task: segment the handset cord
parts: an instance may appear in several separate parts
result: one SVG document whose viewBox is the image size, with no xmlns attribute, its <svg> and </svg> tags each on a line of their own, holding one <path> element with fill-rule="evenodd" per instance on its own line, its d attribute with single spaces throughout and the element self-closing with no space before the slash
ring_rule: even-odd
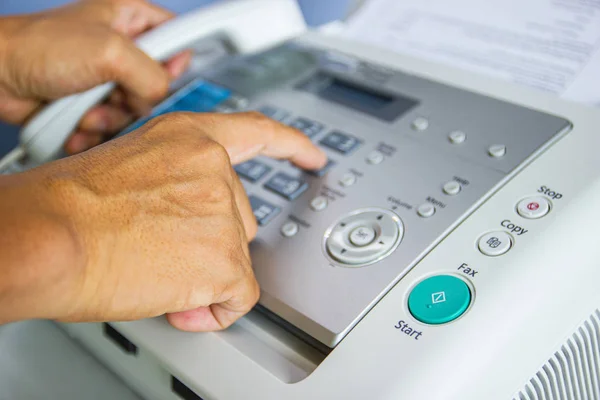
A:
<svg viewBox="0 0 600 400">
<path fill-rule="evenodd" d="M 0 174 L 7 170 L 14 164 L 22 159 L 26 154 L 25 149 L 19 146 L 12 150 L 0 160 Z"/>
</svg>

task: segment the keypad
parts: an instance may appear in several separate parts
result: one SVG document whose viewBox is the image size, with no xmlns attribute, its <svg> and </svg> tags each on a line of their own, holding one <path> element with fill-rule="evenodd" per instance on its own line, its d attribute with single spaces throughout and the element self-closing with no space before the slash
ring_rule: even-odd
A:
<svg viewBox="0 0 600 400">
<path fill-rule="evenodd" d="M 307 137 L 312 138 L 319 133 L 324 129 L 324 125 L 310 119 L 302 117 L 298 117 L 291 122 L 289 126 L 299 130 L 303 132 Z"/>
<path fill-rule="evenodd" d="M 281 122 L 285 120 L 286 118 L 290 116 L 290 112 L 288 112 L 288 111 L 271 106 L 264 106 L 260 108 L 259 107 L 258 111 L 268 117 Z"/>
<path fill-rule="evenodd" d="M 250 160 L 235 166 L 234 169 L 238 175 L 250 182 L 254 183 L 262 178 L 273 169 L 269 166 L 256 160 Z"/>
<path fill-rule="evenodd" d="M 250 195 L 249 198 L 252 210 L 259 226 L 263 226 L 267 224 L 281 212 L 281 208 L 266 201 L 254 195 Z"/>
<path fill-rule="evenodd" d="M 362 144 L 361 140 L 351 135 L 338 131 L 334 131 L 329 133 L 326 137 L 322 139 L 319 143 L 324 146 L 335 151 L 345 155 L 349 154 L 358 148 Z"/>
<path fill-rule="evenodd" d="M 279 172 L 270 179 L 265 185 L 266 188 L 273 192 L 290 201 L 295 199 L 308 189 L 308 184 L 300 178 L 294 177 L 284 173 Z"/>
</svg>

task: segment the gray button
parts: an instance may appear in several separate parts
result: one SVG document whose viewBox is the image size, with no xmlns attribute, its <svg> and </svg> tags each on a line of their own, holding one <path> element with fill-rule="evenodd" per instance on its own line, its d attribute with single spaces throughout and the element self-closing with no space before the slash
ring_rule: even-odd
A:
<svg viewBox="0 0 600 400">
<path fill-rule="evenodd" d="M 294 222 L 290 221 L 286 223 L 281 227 L 281 232 L 283 236 L 287 237 L 291 237 L 296 235 L 299 231 L 299 225 Z"/>
<path fill-rule="evenodd" d="M 478 242 L 478 247 L 481 252 L 485 255 L 490 256 L 499 256 L 504 254 L 508 252 L 511 248 L 513 244 L 512 237 L 507 233 L 503 231 L 499 231 L 495 232 L 491 232 L 482 236 Z"/>
<path fill-rule="evenodd" d="M 412 122 L 411 126 L 413 130 L 420 131 L 424 131 L 428 129 L 429 125 L 429 120 L 423 117 L 418 117 Z"/>
<path fill-rule="evenodd" d="M 324 129 L 324 125 L 309 119 L 302 117 L 298 117 L 289 124 L 289 126 L 299 130 L 303 132 L 307 137 L 311 138 L 318 134 Z"/>
<path fill-rule="evenodd" d="M 240 111 L 244 109 L 248 106 L 249 102 L 250 101 L 246 98 L 241 96 L 235 95 L 233 95 L 226 100 L 225 104 L 230 106 L 236 110 L 236 111 Z"/>
<path fill-rule="evenodd" d="M 456 195 L 462 190 L 462 187 L 460 183 L 456 181 L 450 181 L 443 185 L 443 192 L 446 194 L 451 196 Z"/>
<path fill-rule="evenodd" d="M 328 160 L 327 164 L 322 168 L 319 170 L 305 170 L 305 172 L 313 176 L 318 177 L 323 177 L 332 167 L 336 165 L 336 163 L 332 160 Z"/>
<path fill-rule="evenodd" d="M 293 200 L 295 199 L 308 189 L 308 184 L 300 178 L 297 178 L 281 172 L 279 172 L 270 179 L 269 179 L 265 185 L 266 188 L 288 200 Z"/>
<path fill-rule="evenodd" d="M 505 145 L 499 144 L 494 144 L 496 145 L 492 145 L 488 148 L 488 152 L 490 156 L 496 158 L 500 158 L 504 156 L 506 154 L 507 150 Z"/>
<path fill-rule="evenodd" d="M 280 213 L 281 208 L 274 205 L 256 196 L 251 195 L 249 198 L 252 210 L 257 221 L 259 225 L 263 226 L 269 223 L 274 217 Z"/>
<path fill-rule="evenodd" d="M 328 201 L 327 197 L 323 196 L 318 196 L 314 198 L 313 198 L 310 203 L 311 208 L 315 211 L 321 211 L 328 207 Z"/>
<path fill-rule="evenodd" d="M 237 112 L 238 110 L 229 106 L 225 105 L 218 105 L 214 110 L 214 112 L 226 114 L 233 113 Z"/>
<path fill-rule="evenodd" d="M 271 171 L 271 167 L 261 162 L 254 160 L 250 160 L 234 166 L 234 170 L 236 171 L 238 175 L 249 181 L 253 183 L 259 180 Z"/>
<path fill-rule="evenodd" d="M 467 138 L 467 134 L 462 131 L 457 130 L 452 132 L 451 131 L 449 135 L 448 136 L 449 141 L 453 144 L 462 144 Z"/>
<path fill-rule="evenodd" d="M 362 140 L 350 135 L 337 131 L 333 131 L 324 138 L 319 142 L 322 145 L 340 153 L 345 155 L 350 153 L 357 149 L 362 144 Z"/>
<path fill-rule="evenodd" d="M 362 247 L 368 245 L 373 242 L 376 236 L 376 232 L 373 228 L 364 226 L 359 226 L 351 231 L 349 237 L 350 242 L 354 245 L 358 247 Z"/>
<path fill-rule="evenodd" d="M 367 155 L 366 161 L 370 164 L 376 165 L 381 163 L 384 159 L 384 154 L 377 150 L 375 150 L 373 151 Z"/>
<path fill-rule="evenodd" d="M 433 216 L 436 212 L 436 210 L 435 206 L 430 203 L 422 203 L 417 209 L 417 211 L 418 215 L 424 218 L 428 218 Z"/>
<path fill-rule="evenodd" d="M 281 122 L 285 120 L 290 114 L 288 111 L 271 106 L 264 106 L 258 109 L 258 111 L 268 117 Z"/>
<path fill-rule="evenodd" d="M 386 257 L 394 251 L 402 239 L 404 230 L 401 219 L 391 211 L 375 208 L 354 211 L 340 220 L 327 230 L 325 237 L 324 246 L 327 253 L 332 259 L 345 266 L 364 266 L 378 261 Z"/>
<path fill-rule="evenodd" d="M 350 172 L 345 174 L 340 178 L 340 185 L 344 187 L 348 187 L 353 185 L 356 183 L 357 179 L 356 175 Z"/>
</svg>

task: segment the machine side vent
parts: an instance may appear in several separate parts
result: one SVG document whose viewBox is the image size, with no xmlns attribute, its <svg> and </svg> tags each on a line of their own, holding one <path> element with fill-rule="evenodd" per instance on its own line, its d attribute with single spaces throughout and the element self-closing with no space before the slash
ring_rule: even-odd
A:
<svg viewBox="0 0 600 400">
<path fill-rule="evenodd" d="M 125 353 L 133 355 L 137 355 L 138 350 L 137 346 L 118 331 L 107 323 L 103 323 L 103 329 L 104 335 L 112 341 L 116 345 L 122 349 Z"/>
<path fill-rule="evenodd" d="M 582 323 L 574 333 L 515 396 L 512 400 L 600 400 L 600 310 L 597 309 L 587 320 Z"/>
<path fill-rule="evenodd" d="M 194 392 L 177 378 L 171 375 L 171 385 L 172 391 L 176 394 L 183 400 L 204 400 Z"/>
</svg>

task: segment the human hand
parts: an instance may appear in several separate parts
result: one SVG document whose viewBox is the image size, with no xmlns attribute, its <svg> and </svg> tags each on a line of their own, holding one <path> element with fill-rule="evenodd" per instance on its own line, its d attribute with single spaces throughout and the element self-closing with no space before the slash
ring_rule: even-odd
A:
<svg viewBox="0 0 600 400">
<path fill-rule="evenodd" d="M 135 46 L 133 38 L 171 18 L 172 14 L 144 0 L 89 0 L 47 12 L 26 16 L 0 19 L 0 119 L 10 123 L 21 124 L 47 102 L 86 90 L 109 81 L 117 81 L 118 88 L 105 103 L 89 111 L 65 146 L 68 153 L 81 152 L 102 142 L 122 129 L 137 117 L 147 114 L 155 104 L 167 94 L 170 81 L 180 76 L 189 64 L 190 54 L 185 52 L 174 57 L 163 65 L 153 60 Z"/>
<path fill-rule="evenodd" d="M 31 225 L 36 232 L 22 235 L 31 242 L 33 236 L 41 236 L 40 242 L 54 255 L 64 254 L 55 245 L 57 234 L 40 234 L 40 221 L 59 221 L 62 228 L 51 232 L 73 232 L 70 249 L 77 254 L 69 264 L 62 260 L 55 261 L 62 273 L 49 268 L 50 256 L 39 272 L 20 268 L 26 276 L 14 279 L 28 285 L 23 297 L 13 301 L 13 318 L 48 318 L 71 321 L 131 320 L 170 313 L 168 320 L 177 328 L 194 331 L 218 330 L 228 326 L 252 308 L 260 293 L 252 270 L 247 243 L 256 235 L 256 222 L 244 190 L 231 165 L 260 155 L 289 160 L 301 168 L 316 169 L 324 165 L 326 157 L 305 135 L 256 113 L 232 114 L 207 114 L 175 113 L 156 118 L 137 130 L 79 155 L 57 161 L 9 178 L 21 177 L 18 192 L 5 193 L 0 199 L 14 199 L 13 204 L 4 202 L 6 208 L 26 216 L 44 211 Z M 40 280 L 38 288 L 33 288 L 32 280 Z"/>
</svg>

